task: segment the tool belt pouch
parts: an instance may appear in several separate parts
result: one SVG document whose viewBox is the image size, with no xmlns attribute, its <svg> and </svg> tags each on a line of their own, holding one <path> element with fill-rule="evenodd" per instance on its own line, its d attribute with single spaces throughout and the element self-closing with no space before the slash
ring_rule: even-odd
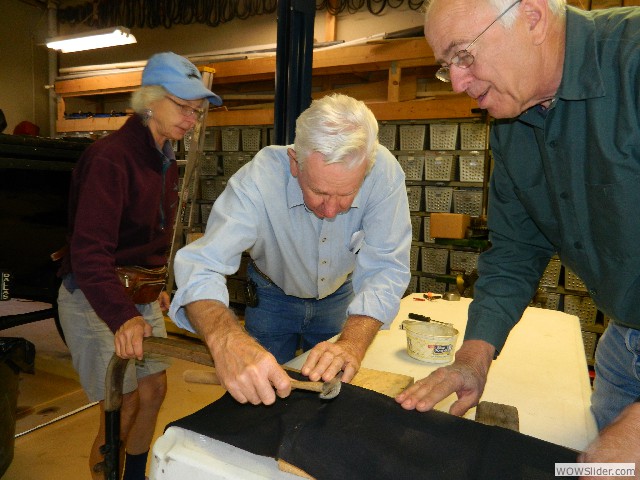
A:
<svg viewBox="0 0 640 480">
<path fill-rule="evenodd" d="M 157 300 L 165 286 L 167 277 L 167 267 L 147 268 L 136 266 L 116 266 L 116 272 L 129 297 L 137 304 L 144 304 L 151 303 Z"/>
</svg>

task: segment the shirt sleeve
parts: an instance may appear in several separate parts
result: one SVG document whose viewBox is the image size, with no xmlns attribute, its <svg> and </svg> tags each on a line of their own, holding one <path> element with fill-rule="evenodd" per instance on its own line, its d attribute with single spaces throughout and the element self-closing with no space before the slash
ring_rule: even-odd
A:
<svg viewBox="0 0 640 480">
<path fill-rule="evenodd" d="M 381 155 L 388 157 L 385 161 L 387 167 L 386 175 L 379 177 L 373 189 L 375 193 L 366 204 L 363 220 L 364 239 L 356 258 L 356 266 L 352 277 L 355 296 L 348 308 L 348 315 L 363 315 L 371 317 L 382 322 L 385 329 L 389 326 L 399 311 L 400 301 L 407 288 L 410 278 L 409 260 L 412 237 L 412 230 L 404 174 L 400 166 L 390 152 L 381 148 L 378 161 L 382 163 Z"/>
<path fill-rule="evenodd" d="M 213 205 L 208 224 L 204 236 L 177 251 L 174 261 L 174 274 L 178 288 L 171 303 L 169 315 L 176 325 L 190 331 L 194 331 L 188 319 L 184 308 L 187 304 L 200 300 L 217 300 L 229 306 L 229 296 L 226 284 L 226 276 L 236 273 L 240 265 L 242 253 L 253 245 L 257 237 L 257 227 L 256 210 L 251 201 L 236 184 L 237 180 L 233 177 L 226 188 Z"/>
<path fill-rule="evenodd" d="M 470 305 L 465 340 L 478 339 L 486 341 L 496 347 L 496 355 L 501 350 L 511 329 L 519 320 L 534 294 L 541 276 L 554 251 L 553 247 L 543 235 L 520 201 L 499 153 L 497 137 L 491 139 L 495 164 L 490 183 L 488 217 L 491 247 L 480 255 L 478 263 L 479 277 L 474 286 L 474 299 Z"/>
</svg>

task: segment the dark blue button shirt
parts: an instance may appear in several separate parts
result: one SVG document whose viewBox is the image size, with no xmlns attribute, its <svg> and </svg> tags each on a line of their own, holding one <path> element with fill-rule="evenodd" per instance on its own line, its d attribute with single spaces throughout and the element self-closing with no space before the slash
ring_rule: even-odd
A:
<svg viewBox="0 0 640 480">
<path fill-rule="evenodd" d="M 567 7 L 567 37 L 563 77 L 551 109 L 531 108 L 515 119 L 496 121 L 490 136 L 495 165 L 490 184 L 488 218 L 492 248 L 481 255 L 479 262 L 480 277 L 475 286 L 465 338 L 486 340 L 500 350 L 510 330 L 520 318 L 533 295 L 549 258 L 556 252 L 564 263 L 585 282 L 599 308 L 618 324 L 640 329 L 640 8 L 619 8 L 586 12 Z"/>
</svg>

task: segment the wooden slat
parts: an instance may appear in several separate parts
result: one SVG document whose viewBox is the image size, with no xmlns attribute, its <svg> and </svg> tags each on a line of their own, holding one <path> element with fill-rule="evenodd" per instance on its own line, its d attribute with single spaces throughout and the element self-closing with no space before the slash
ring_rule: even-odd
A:
<svg viewBox="0 0 640 480">
<path fill-rule="evenodd" d="M 471 110 L 477 108 L 477 104 L 474 100 L 463 94 L 448 94 L 433 98 L 393 103 L 384 101 L 379 103 L 373 102 L 366 102 L 378 120 L 403 120 L 434 119 L 446 117 L 451 118 L 476 118 L 481 115 Z M 260 125 L 272 125 L 274 116 L 273 109 L 268 108 L 255 110 L 214 111 L 209 113 L 206 126 Z"/>
<path fill-rule="evenodd" d="M 388 90 L 389 86 L 387 81 L 377 81 L 327 90 L 324 90 L 312 93 L 312 98 L 316 99 L 334 93 L 340 93 L 354 97 L 365 102 L 381 102 L 390 101 L 388 94 Z M 397 93 L 397 99 L 393 101 L 402 101 L 415 100 L 417 97 L 417 76 L 408 76 L 403 78 L 401 83 L 396 87 Z"/>
<path fill-rule="evenodd" d="M 396 102 L 400 101 L 400 83 L 402 75 L 402 69 L 398 67 L 396 62 L 392 62 L 389 72 L 387 88 L 387 100 L 390 102 Z"/>
<path fill-rule="evenodd" d="M 55 91 L 57 95 L 70 96 L 112 93 L 131 91 L 140 86 L 142 75 L 140 71 L 115 74 L 101 75 L 76 79 L 55 81 Z"/>
<path fill-rule="evenodd" d="M 331 42 L 335 41 L 336 37 L 336 17 L 328 12 L 325 12 L 325 35 L 324 42 Z M 335 6 L 335 0 L 330 0 L 330 6 Z"/>
<path fill-rule="evenodd" d="M 379 120 L 407 120 L 440 118 L 444 116 L 455 118 L 477 117 L 470 110 L 476 106 L 474 101 L 464 96 L 442 95 L 430 100 L 418 99 L 416 73 L 420 76 L 420 68 L 434 65 L 433 55 L 424 38 L 385 40 L 335 49 L 314 51 L 313 66 L 314 81 L 323 85 L 323 92 L 314 94 L 315 98 L 331 91 L 340 91 L 366 101 Z M 215 91 L 215 85 L 238 85 L 273 80 L 275 73 L 275 55 L 211 64 L 204 68 L 213 68 L 215 72 L 212 83 Z M 76 96 L 115 93 L 133 90 L 141 83 L 141 71 L 127 73 L 111 74 L 56 82 L 56 93 L 61 98 Z M 255 105 L 248 105 L 243 105 L 232 110 L 219 109 L 209 112 L 206 126 L 251 125 L 271 125 L 275 121 L 272 102 Z M 125 121 L 127 117 L 119 117 L 66 120 L 60 110 L 65 107 L 61 104 L 58 111 L 57 132 L 117 130 Z M 328 90 L 330 75 L 339 76 L 346 74 L 362 78 L 362 83 Z M 402 78 L 402 70 L 416 67 L 418 71 Z M 375 78 L 386 78 L 382 83 Z M 389 70 L 389 76 L 384 76 L 385 70 Z"/>
<path fill-rule="evenodd" d="M 128 118 L 127 116 L 123 116 L 119 117 L 92 118 L 88 119 L 58 119 L 56 123 L 56 128 L 57 132 L 62 133 L 82 131 L 110 131 L 119 129 L 124 124 Z"/>
<path fill-rule="evenodd" d="M 375 43 L 341 48 L 338 55 L 336 50 L 322 50 L 314 53 L 313 64 L 314 74 L 330 74 L 348 71 L 369 71 L 379 69 L 388 69 L 394 61 L 401 67 L 434 65 L 435 59 L 424 38 L 386 41 Z"/>
<path fill-rule="evenodd" d="M 472 99 L 465 95 L 461 96 L 451 96 L 437 97 L 433 99 L 428 99 L 393 103 L 367 104 L 378 120 L 436 119 L 445 117 L 450 118 L 466 118 L 479 117 L 480 115 L 476 113 L 472 113 L 472 109 L 477 108 L 477 103 Z"/>
<path fill-rule="evenodd" d="M 206 122 L 206 126 L 222 126 L 245 125 L 273 125 L 274 121 L 274 112 L 273 108 L 266 108 L 268 109 L 263 109 L 247 111 L 243 110 L 226 111 L 222 110 L 211 112 L 208 115 Z"/>
<path fill-rule="evenodd" d="M 622 5 L 622 0 L 591 0 L 591 10 L 617 7 L 621 7 Z"/>
</svg>

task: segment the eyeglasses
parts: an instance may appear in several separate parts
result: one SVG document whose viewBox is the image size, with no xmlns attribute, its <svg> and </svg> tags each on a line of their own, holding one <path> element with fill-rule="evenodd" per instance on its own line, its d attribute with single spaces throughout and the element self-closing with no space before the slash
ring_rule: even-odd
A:
<svg viewBox="0 0 640 480">
<path fill-rule="evenodd" d="M 165 97 L 178 106 L 181 112 L 185 116 L 190 117 L 194 117 L 198 122 L 204 117 L 205 111 L 202 109 L 197 109 L 192 107 L 188 105 L 182 104 L 178 102 L 169 96 Z"/>
<path fill-rule="evenodd" d="M 468 51 L 485 32 L 501 18 L 512 8 L 522 0 L 517 0 L 505 10 L 492 22 L 464 49 L 457 52 L 451 59 L 450 63 L 442 67 L 436 72 L 435 77 L 444 82 L 451 82 L 450 73 L 450 68 L 452 64 L 460 68 L 467 69 L 474 63 L 475 57 Z"/>
</svg>

